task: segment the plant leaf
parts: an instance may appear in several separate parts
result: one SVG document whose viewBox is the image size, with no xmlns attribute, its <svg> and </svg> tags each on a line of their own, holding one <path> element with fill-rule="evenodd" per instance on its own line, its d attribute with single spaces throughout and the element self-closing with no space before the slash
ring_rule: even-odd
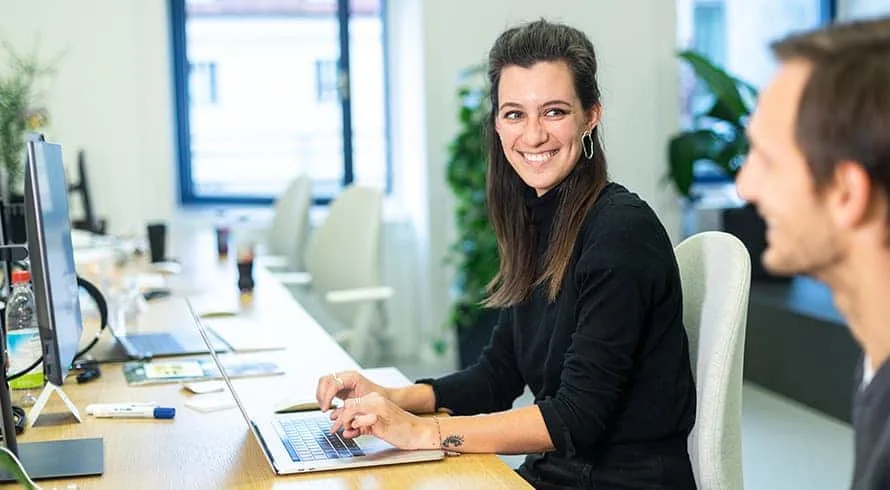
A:
<svg viewBox="0 0 890 490">
<path fill-rule="evenodd" d="M 739 120 L 750 112 L 739 91 L 736 80 L 721 69 L 713 64 L 705 57 L 693 51 L 688 50 L 680 52 L 678 56 L 690 65 L 698 78 L 704 82 L 708 89 L 715 97 L 717 104 L 722 106 L 721 111 L 730 116 L 732 120 Z"/>
<path fill-rule="evenodd" d="M 38 490 L 40 489 L 29 477 L 22 468 L 16 461 L 14 457 L 10 451 L 4 447 L 0 447 L 0 467 L 13 477 L 17 482 L 21 484 L 24 489 L 29 490 Z"/>
<path fill-rule="evenodd" d="M 743 115 L 735 113 L 719 99 L 716 99 L 714 104 L 705 116 L 712 119 L 725 122 L 730 124 L 738 130 L 744 131 L 742 124 Z"/>
<path fill-rule="evenodd" d="M 724 148 L 725 142 L 713 131 L 709 129 L 702 129 L 679 134 L 669 141 L 668 154 L 670 172 L 670 176 L 678 193 L 687 198 L 691 197 L 690 191 L 693 180 L 694 163 L 699 160 L 714 160 Z"/>
</svg>

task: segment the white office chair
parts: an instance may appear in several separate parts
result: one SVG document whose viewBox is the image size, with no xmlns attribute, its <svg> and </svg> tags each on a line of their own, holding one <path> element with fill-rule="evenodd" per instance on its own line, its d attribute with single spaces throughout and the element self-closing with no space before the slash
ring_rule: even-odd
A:
<svg viewBox="0 0 890 490">
<path fill-rule="evenodd" d="M 385 334 L 385 318 L 383 302 L 392 295 L 393 290 L 380 284 L 381 248 L 382 192 L 377 188 L 354 186 L 344 190 L 331 204 L 324 222 L 314 231 L 309 240 L 305 261 L 307 275 L 278 275 L 279 279 L 290 286 L 291 291 L 318 321 L 331 332 L 350 354 L 362 365 L 372 364 L 381 354 L 381 341 Z"/>
<path fill-rule="evenodd" d="M 742 384 L 745 332 L 750 285 L 750 259 L 746 247 L 734 236 L 724 232 L 710 231 L 691 236 L 675 248 L 681 279 L 684 301 L 684 321 L 690 344 L 690 355 L 697 387 L 697 412 L 696 423 L 689 438 L 689 449 L 698 488 L 711 490 L 739 490 L 743 488 L 741 432 Z"/>
<path fill-rule="evenodd" d="M 283 268 L 294 271 L 301 271 L 306 270 L 304 260 L 309 233 L 309 212 L 311 204 L 311 182 L 308 176 L 300 175 L 291 182 L 279 198 L 275 201 L 273 220 L 266 241 L 266 253 L 261 259 L 264 265 L 271 268 Z"/>
</svg>

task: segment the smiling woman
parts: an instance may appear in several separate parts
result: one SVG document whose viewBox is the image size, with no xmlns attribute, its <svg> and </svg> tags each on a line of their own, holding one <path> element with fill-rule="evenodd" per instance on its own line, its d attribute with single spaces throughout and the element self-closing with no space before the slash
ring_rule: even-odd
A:
<svg viewBox="0 0 890 490">
<path fill-rule="evenodd" d="M 404 449 L 442 448 L 449 451 L 529 454 L 518 472 L 537 488 L 652 488 L 689 489 L 695 487 L 686 441 L 694 422 L 695 393 L 682 317 L 680 276 L 669 237 L 648 204 L 622 186 L 608 182 L 605 156 L 597 135 L 601 108 L 593 44 L 578 29 L 541 20 L 506 30 L 495 42 L 488 59 L 491 107 L 486 201 L 497 238 L 501 262 L 485 303 L 501 314 L 488 346 L 472 366 L 443 378 L 421 380 L 412 387 L 391 389 L 372 384 L 358 373 L 341 374 L 343 386 L 328 377 L 320 379 L 318 394 L 321 407 L 328 408 L 333 397 L 364 399 L 334 411 L 335 428 L 343 428 L 345 438 L 370 433 Z M 512 409 L 512 404 L 527 385 L 535 397 L 535 405 Z M 421 418 L 406 412 L 449 411 L 453 418 Z"/>
</svg>

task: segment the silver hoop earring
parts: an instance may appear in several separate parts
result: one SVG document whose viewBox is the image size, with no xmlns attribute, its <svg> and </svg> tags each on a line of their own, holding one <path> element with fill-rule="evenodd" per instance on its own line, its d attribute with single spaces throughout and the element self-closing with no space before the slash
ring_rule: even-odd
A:
<svg viewBox="0 0 890 490">
<path fill-rule="evenodd" d="M 589 160 L 593 158 L 594 154 L 594 142 L 592 136 L 592 130 L 588 129 L 582 133 L 581 138 L 581 146 L 585 157 Z"/>
</svg>

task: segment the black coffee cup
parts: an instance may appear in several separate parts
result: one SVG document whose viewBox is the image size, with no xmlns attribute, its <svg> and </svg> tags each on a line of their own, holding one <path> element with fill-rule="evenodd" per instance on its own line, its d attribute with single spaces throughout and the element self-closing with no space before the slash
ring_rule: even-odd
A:
<svg viewBox="0 0 890 490">
<path fill-rule="evenodd" d="M 149 248 L 151 262 L 154 263 L 161 262 L 166 260 L 166 224 L 162 223 L 151 223 L 147 225 L 147 233 Z"/>
<path fill-rule="evenodd" d="M 229 245 L 229 228 L 225 226 L 217 226 L 216 231 L 217 249 L 218 257 L 223 258 L 228 257 Z"/>
<path fill-rule="evenodd" d="M 253 269 L 253 261 L 252 259 L 248 261 L 240 261 L 237 263 L 238 279 L 238 285 L 240 292 L 245 293 L 253 291 L 254 287 L 254 280 L 252 275 Z"/>
</svg>

